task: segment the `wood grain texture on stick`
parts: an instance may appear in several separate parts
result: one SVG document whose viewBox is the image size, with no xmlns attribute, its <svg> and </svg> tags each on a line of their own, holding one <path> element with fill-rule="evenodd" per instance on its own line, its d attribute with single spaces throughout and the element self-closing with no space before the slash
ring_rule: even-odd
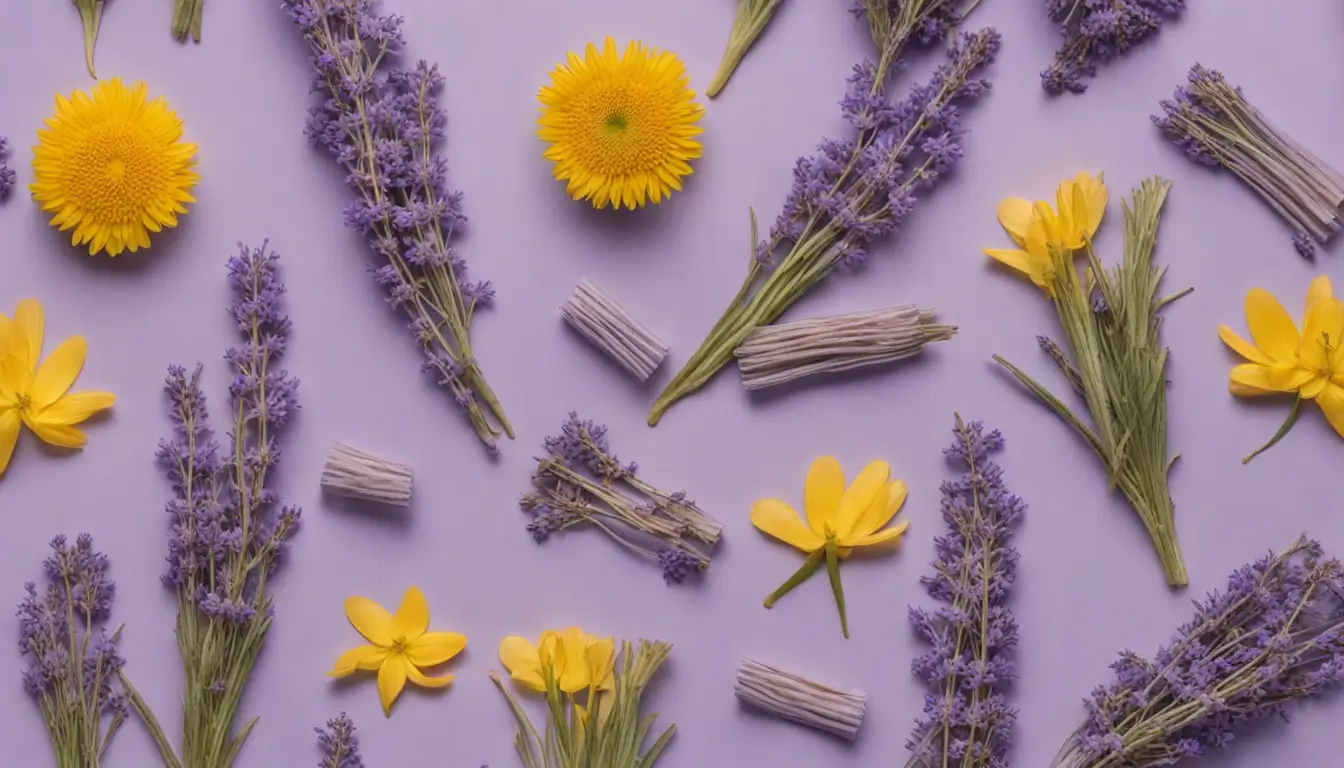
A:
<svg viewBox="0 0 1344 768">
<path fill-rule="evenodd" d="M 851 741 L 855 739 L 864 718 L 867 694 L 861 691 L 833 688 L 747 658 L 738 669 L 734 693 L 739 699 L 777 717 L 831 733 Z"/>
<path fill-rule="evenodd" d="M 641 382 L 647 381 L 668 354 L 668 348 L 657 336 L 631 316 L 616 299 L 585 278 L 579 284 L 561 309 L 561 315 L 566 322 Z"/>
<path fill-rule="evenodd" d="M 936 324 L 934 312 L 907 305 L 875 310 L 800 320 L 782 324 L 762 326 L 753 330 L 734 352 L 746 390 L 753 390 L 774 386 L 817 374 L 845 371 L 902 360 L 919 354 L 927 343 L 950 339 L 956 332 L 956 326 Z"/>
<path fill-rule="evenodd" d="M 413 473 L 411 466 L 389 460 L 342 443 L 338 442 L 331 447 L 322 473 L 320 483 L 323 490 L 333 495 L 398 506 L 408 506 L 412 497 Z"/>
</svg>

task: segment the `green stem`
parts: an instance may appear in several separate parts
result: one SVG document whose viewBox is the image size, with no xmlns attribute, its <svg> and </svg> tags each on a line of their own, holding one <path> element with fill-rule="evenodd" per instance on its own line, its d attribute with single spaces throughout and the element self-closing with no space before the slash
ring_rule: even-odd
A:
<svg viewBox="0 0 1344 768">
<path fill-rule="evenodd" d="M 800 569 L 796 572 L 777 589 L 764 599 L 764 607 L 768 609 L 773 607 L 774 603 L 812 576 L 819 568 L 825 554 L 823 550 L 817 550 L 809 555 Z"/>
<path fill-rule="evenodd" d="M 714 98 L 721 92 L 746 54 L 772 18 L 777 8 L 784 0 L 738 0 L 737 7 L 725 54 L 714 77 L 705 94 L 710 98 Z"/>
<path fill-rule="evenodd" d="M 87 70 L 93 79 L 97 79 L 94 63 L 94 56 L 95 46 L 100 24 L 103 0 L 77 0 L 83 31 L 84 52 Z"/>
<path fill-rule="evenodd" d="M 1245 465 L 1254 458 L 1274 445 L 1287 435 L 1297 421 L 1300 415 L 1300 407 L 1303 399 L 1299 392 L 1294 402 L 1288 416 L 1273 436 L 1265 443 L 1242 459 L 1241 463 Z"/>
<path fill-rule="evenodd" d="M 846 639 L 850 637 L 847 625 L 847 619 L 845 601 L 839 569 L 838 547 L 835 535 L 827 535 L 825 550 L 826 563 L 831 586 L 838 609 L 843 634 Z"/>
</svg>

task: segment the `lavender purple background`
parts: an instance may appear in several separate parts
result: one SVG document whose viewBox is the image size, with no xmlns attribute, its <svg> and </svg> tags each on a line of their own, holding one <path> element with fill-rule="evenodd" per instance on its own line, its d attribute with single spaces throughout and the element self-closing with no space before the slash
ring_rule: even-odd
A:
<svg viewBox="0 0 1344 768">
<path fill-rule="evenodd" d="M 186 119 L 187 138 L 200 144 L 200 205 L 146 254 L 94 260 L 72 250 L 20 193 L 0 210 L 0 308 L 32 295 L 47 305 L 48 343 L 78 332 L 92 350 L 80 386 L 115 391 L 120 401 L 81 455 L 57 458 L 26 434 L 0 489 L 0 594 L 17 603 L 55 533 L 88 531 L 112 558 L 127 667 L 175 735 L 180 685 L 170 592 L 160 586 L 169 490 L 151 463 L 156 441 L 168 428 L 159 386 L 167 364 L 203 361 L 217 401 L 228 378 L 220 355 L 231 339 L 224 265 L 237 240 L 270 243 L 283 254 L 296 332 L 287 364 L 302 381 L 303 410 L 287 435 L 279 489 L 305 509 L 305 524 L 277 590 L 277 620 L 241 711 L 261 716 L 239 768 L 316 763 L 311 727 L 346 709 L 361 728 L 368 765 L 514 766 L 509 712 L 487 679 L 499 638 L 577 623 L 596 633 L 664 638 L 677 646 L 649 704 L 679 729 L 667 766 L 871 766 L 897 763 L 923 693 L 907 671 L 917 648 L 904 617 L 938 532 L 937 493 L 954 409 L 1004 431 L 1007 482 L 1029 502 L 1015 606 L 1022 629 L 1017 766 L 1044 766 L 1081 716 L 1080 700 L 1123 646 L 1149 654 L 1188 613 L 1188 599 L 1219 585 L 1230 569 L 1308 530 L 1338 553 L 1344 534 L 1333 500 L 1342 446 L 1314 409 L 1280 446 L 1243 468 L 1237 458 L 1274 432 L 1288 404 L 1257 407 L 1225 394 L 1229 358 L 1214 334 L 1219 321 L 1243 329 L 1242 296 L 1256 284 L 1278 295 L 1296 316 L 1309 278 L 1341 271 L 1329 253 L 1313 268 L 1294 255 L 1285 226 L 1233 179 L 1186 162 L 1146 120 L 1196 60 L 1221 69 L 1293 136 L 1342 168 L 1338 7 L 1326 0 L 1281 4 L 1236 0 L 1196 7 L 1152 44 L 1106 69 L 1084 97 L 1045 98 L 1037 78 L 1058 40 L 1035 0 L 984 0 L 972 25 L 996 25 L 1005 36 L 990 98 L 969 110 L 967 160 L 857 276 L 838 276 L 795 308 L 792 318 L 915 301 L 961 327 L 961 335 L 904 368 L 771 396 L 747 397 L 730 370 L 651 430 L 642 424 L 651 397 L 560 325 L 557 308 L 580 277 L 601 283 L 673 347 L 668 370 L 687 358 L 738 285 L 746 257 L 748 204 L 771 221 L 787 188 L 793 159 L 842 126 L 836 103 L 851 65 L 871 49 L 866 30 L 834 2 L 791 0 L 704 118 L 706 151 L 685 191 L 654 210 L 612 215 L 565 199 L 533 134 L 536 89 L 566 52 L 609 34 L 678 51 L 700 90 L 714 73 L 731 20 L 732 0 L 396 1 L 392 9 L 407 16 L 411 55 L 436 59 L 448 75 L 449 159 L 472 226 L 460 245 L 478 276 L 495 281 L 500 304 L 477 323 L 478 355 L 520 435 L 490 464 L 454 406 L 418 372 L 416 349 L 363 271 L 364 245 L 339 225 L 347 194 L 329 160 L 308 148 L 302 135 L 308 78 L 304 47 L 274 1 L 207 2 L 204 44 L 182 49 L 167 34 L 170 2 L 109 2 L 97 55 L 101 74 L 145 80 Z M 1034 335 L 1055 330 L 1050 310 L 1031 285 L 991 267 L 979 248 L 1008 244 L 992 213 L 1003 195 L 1042 196 L 1078 169 L 1105 170 L 1113 197 L 1099 245 L 1108 259 L 1119 257 L 1119 197 L 1153 172 L 1175 180 L 1160 237 L 1171 286 L 1197 288 L 1169 312 L 1171 448 L 1184 454 L 1171 479 L 1192 584 L 1186 594 L 1168 592 L 1141 530 L 1077 438 L 991 367 L 993 352 L 1046 376 Z M 657 485 L 683 486 L 728 528 L 703 585 L 665 589 L 656 566 L 630 560 L 598 533 L 575 533 L 535 547 L 516 507 L 541 440 L 573 409 L 611 424 L 613 444 Z M 757 534 L 746 520 L 750 502 L 767 494 L 798 501 L 807 464 L 819 453 L 836 454 L 850 471 L 879 456 L 910 484 L 908 542 L 898 554 L 845 566 L 853 640 L 841 639 L 825 580 L 815 580 L 766 612 L 758 601 L 798 566 L 798 555 Z M 358 638 L 340 611 L 343 597 L 359 593 L 393 606 L 410 583 L 425 589 L 435 626 L 470 636 L 448 691 L 406 693 L 389 720 L 381 715 L 372 678 L 334 686 L 323 673 Z M 86 88 L 76 12 L 67 2 L 12 1 L 0 4 L 0 134 L 14 138 L 21 184 L 29 181 L 33 134 L 56 93 Z M 731 694 L 734 669 L 745 655 L 871 694 L 868 719 L 855 746 L 741 710 Z M 316 483 L 326 448 L 337 439 L 408 461 L 417 469 L 416 505 L 410 517 L 378 519 L 320 499 Z M 1323 706 L 1252 732 L 1210 765 L 1325 765 L 1337 741 Z M 39 713 L 21 691 L 17 648 L 0 657 L 0 741 L 16 767 L 51 764 Z M 155 759 L 145 732 L 133 722 L 116 738 L 107 765 L 151 766 Z M 0 637 L 16 637 L 15 619 L 0 610 Z"/>
</svg>

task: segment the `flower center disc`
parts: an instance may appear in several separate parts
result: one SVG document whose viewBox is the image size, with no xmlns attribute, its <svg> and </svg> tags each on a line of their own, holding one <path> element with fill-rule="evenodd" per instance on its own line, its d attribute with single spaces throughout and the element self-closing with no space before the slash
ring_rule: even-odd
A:
<svg viewBox="0 0 1344 768">
<path fill-rule="evenodd" d="M 104 223 L 124 223 L 139 222 L 144 210 L 157 196 L 157 182 L 171 175 L 160 153 L 154 151 L 148 136 L 136 126 L 113 123 L 93 127 L 85 135 L 64 167 L 64 178 L 72 202 Z"/>
</svg>

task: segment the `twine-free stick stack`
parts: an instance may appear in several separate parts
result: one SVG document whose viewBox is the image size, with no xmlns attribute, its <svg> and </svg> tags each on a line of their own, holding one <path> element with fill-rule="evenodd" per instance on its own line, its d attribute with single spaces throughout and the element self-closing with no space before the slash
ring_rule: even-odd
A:
<svg viewBox="0 0 1344 768">
<path fill-rule="evenodd" d="M 561 310 L 561 315 L 567 323 L 643 383 L 647 380 L 667 356 L 668 348 L 658 337 L 631 316 L 618 301 L 586 278 L 580 282 Z"/>
<path fill-rule="evenodd" d="M 330 450 L 322 474 L 320 483 L 323 490 L 334 495 L 397 506 L 408 506 L 412 497 L 413 472 L 409 465 L 401 464 L 338 442 Z"/>
<path fill-rule="evenodd" d="M 918 354 L 927 343 L 951 339 L 956 333 L 956 326 L 934 324 L 935 313 L 907 305 L 882 309 L 809 319 L 758 327 L 734 350 L 745 389 L 752 390 L 778 385 L 811 375 L 849 370 L 901 360 Z"/>
<path fill-rule="evenodd" d="M 780 718 L 828 732 L 851 741 L 855 739 L 864 717 L 866 706 L 866 692 L 832 688 L 747 658 L 741 665 L 736 678 L 735 695 L 741 700 Z"/>
</svg>

